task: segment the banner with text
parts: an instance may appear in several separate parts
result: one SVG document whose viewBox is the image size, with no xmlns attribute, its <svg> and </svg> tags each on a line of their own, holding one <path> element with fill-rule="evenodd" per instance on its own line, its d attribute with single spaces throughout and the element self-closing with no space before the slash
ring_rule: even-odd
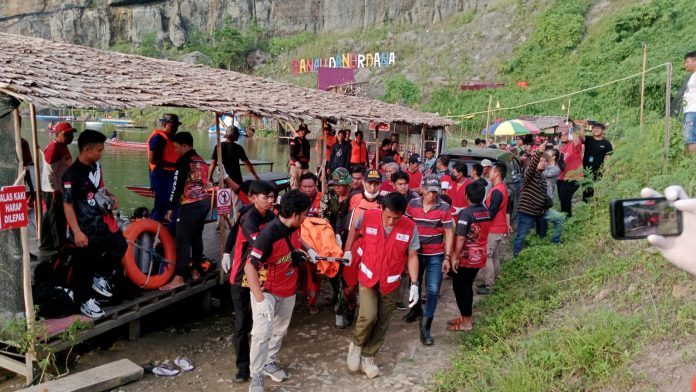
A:
<svg viewBox="0 0 696 392">
<path fill-rule="evenodd" d="M 331 57 L 323 58 L 293 59 L 291 62 L 291 67 L 292 73 L 296 75 L 311 72 L 317 72 L 319 68 L 347 68 L 351 69 L 370 68 L 377 68 L 389 66 L 395 63 L 395 52 L 376 52 L 374 53 L 345 53 Z"/>
<path fill-rule="evenodd" d="M 27 226 L 29 221 L 28 214 L 28 209 L 26 195 L 26 189 L 24 185 L 20 185 L 18 186 L 8 186 L 0 188 L 0 230 L 4 230 L 23 227 Z"/>
</svg>

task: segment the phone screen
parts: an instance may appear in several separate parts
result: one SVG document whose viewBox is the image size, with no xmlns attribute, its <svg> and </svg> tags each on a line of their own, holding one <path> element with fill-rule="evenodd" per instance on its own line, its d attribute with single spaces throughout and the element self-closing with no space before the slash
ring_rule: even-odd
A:
<svg viewBox="0 0 696 392">
<path fill-rule="evenodd" d="M 612 236 L 617 239 L 638 239 L 645 238 L 649 235 L 654 234 L 665 236 L 673 236 L 680 235 L 682 231 L 682 216 L 681 211 L 677 210 L 672 204 L 664 198 L 646 198 L 644 199 L 627 199 L 614 201 L 611 206 Z"/>
</svg>

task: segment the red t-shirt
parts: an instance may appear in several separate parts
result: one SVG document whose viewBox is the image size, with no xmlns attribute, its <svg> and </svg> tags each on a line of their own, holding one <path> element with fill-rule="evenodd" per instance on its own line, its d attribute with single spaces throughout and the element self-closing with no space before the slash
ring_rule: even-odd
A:
<svg viewBox="0 0 696 392">
<path fill-rule="evenodd" d="M 578 142 L 577 146 L 571 142 L 566 142 L 561 148 L 561 152 L 564 156 L 565 168 L 558 177 L 558 180 L 565 180 L 567 175 L 572 171 L 571 178 L 573 181 L 583 177 L 582 169 L 583 153 L 583 144 Z"/>
<path fill-rule="evenodd" d="M 289 240 L 293 249 L 301 249 L 300 230 L 296 228 L 288 228 L 277 218 L 262 229 L 255 241 L 250 252 L 249 262 L 258 270 L 264 265 L 267 269 L 266 279 L 263 285 L 263 290 L 273 295 L 281 297 L 288 297 L 294 295 L 297 289 L 298 272 L 291 259 L 291 253 L 286 236 Z"/>
<path fill-rule="evenodd" d="M 421 172 L 417 170 L 415 173 L 411 173 L 411 172 L 407 170 L 407 172 L 409 176 L 410 181 L 409 182 L 409 189 L 417 189 L 421 187 L 422 180 L 423 176 L 422 172 Z"/>
</svg>

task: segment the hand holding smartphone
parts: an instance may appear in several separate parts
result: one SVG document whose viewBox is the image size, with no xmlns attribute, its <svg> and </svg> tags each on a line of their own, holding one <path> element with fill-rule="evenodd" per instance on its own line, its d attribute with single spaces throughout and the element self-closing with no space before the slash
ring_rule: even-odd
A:
<svg viewBox="0 0 696 392">
<path fill-rule="evenodd" d="M 651 197 L 649 198 L 615 200 L 610 204 L 611 232 L 613 238 L 620 240 L 642 239 L 654 234 L 662 236 L 676 236 L 681 235 L 683 228 L 683 219 L 682 212 L 674 207 L 674 203 L 663 197 Z"/>
</svg>

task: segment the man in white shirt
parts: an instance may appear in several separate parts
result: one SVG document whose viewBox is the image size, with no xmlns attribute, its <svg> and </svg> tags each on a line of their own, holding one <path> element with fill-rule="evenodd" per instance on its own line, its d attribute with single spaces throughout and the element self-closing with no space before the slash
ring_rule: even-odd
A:
<svg viewBox="0 0 696 392">
<path fill-rule="evenodd" d="M 692 154 L 696 153 L 696 51 L 686 53 L 684 66 L 686 70 L 691 73 L 683 97 L 684 119 L 683 117 L 684 140 L 686 145 L 687 153 Z"/>
</svg>

